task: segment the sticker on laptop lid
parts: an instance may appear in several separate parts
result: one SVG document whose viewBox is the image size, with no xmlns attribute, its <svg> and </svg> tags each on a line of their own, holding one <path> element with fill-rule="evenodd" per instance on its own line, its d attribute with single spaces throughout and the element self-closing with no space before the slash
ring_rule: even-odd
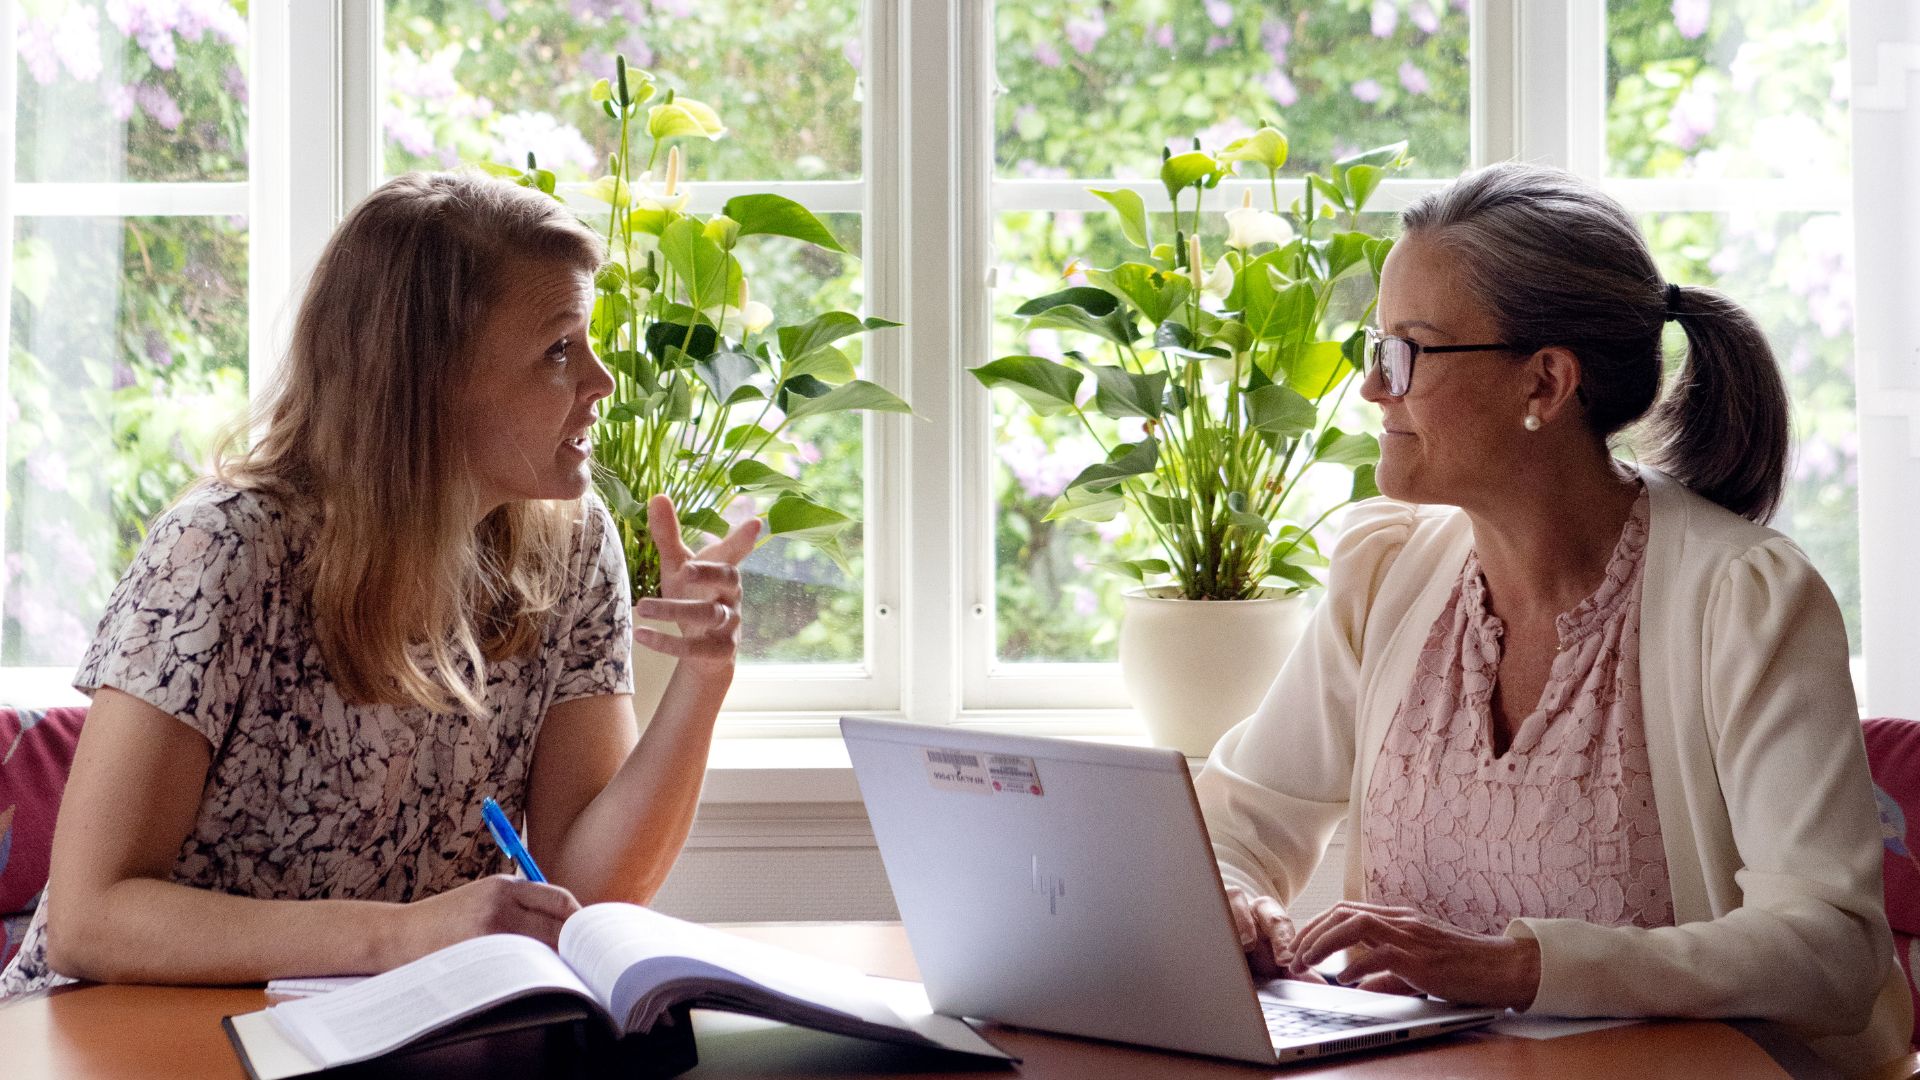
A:
<svg viewBox="0 0 1920 1080">
<path fill-rule="evenodd" d="M 1044 794 L 1035 759 L 1006 755 L 986 755 L 986 767 L 993 791 L 1000 794 L 1020 794 L 1038 797 Z"/>
<path fill-rule="evenodd" d="M 935 788 L 964 791 L 981 795 L 992 794 L 987 766 L 978 753 L 946 749 L 922 748 L 930 782 Z"/>
</svg>

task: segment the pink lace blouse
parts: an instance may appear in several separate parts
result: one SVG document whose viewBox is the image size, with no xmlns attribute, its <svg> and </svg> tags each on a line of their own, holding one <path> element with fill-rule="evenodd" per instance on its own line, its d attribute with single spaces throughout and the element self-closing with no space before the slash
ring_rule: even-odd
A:
<svg viewBox="0 0 1920 1080">
<path fill-rule="evenodd" d="M 1445 609 L 1429 633 L 1410 689 L 1395 715 L 1374 768 L 1361 821 L 1367 900 L 1377 904 L 1411 907 L 1470 931 L 1500 934 L 1514 917 L 1572 918 L 1605 925 L 1665 926 L 1674 920 L 1643 726 L 1639 679 L 1640 592 L 1650 504 L 1644 489 L 1629 517 L 1598 591 L 1557 621 L 1560 648 L 1538 705 L 1522 723 L 1504 755 L 1493 754 L 1491 703 L 1502 653 L 1503 623 L 1487 609 L 1486 586 L 1476 555 L 1470 555 Z"/>
</svg>

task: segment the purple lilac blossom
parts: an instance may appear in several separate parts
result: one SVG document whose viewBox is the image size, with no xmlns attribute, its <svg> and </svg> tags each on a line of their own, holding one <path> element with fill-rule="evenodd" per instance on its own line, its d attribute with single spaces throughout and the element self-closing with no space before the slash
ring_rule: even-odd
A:
<svg viewBox="0 0 1920 1080">
<path fill-rule="evenodd" d="M 844 44 L 841 51 L 843 56 L 851 67 L 857 72 L 861 72 L 863 68 L 864 53 L 862 40 L 856 37 L 848 39 Z"/>
<path fill-rule="evenodd" d="M 495 22 L 504 21 L 508 16 L 508 10 L 503 0 L 488 0 L 487 9 L 489 15 Z"/>
<path fill-rule="evenodd" d="M 1084 617 L 1096 614 L 1099 609 L 1098 599 L 1091 590 L 1083 586 L 1070 586 L 1069 590 L 1073 597 L 1073 608 L 1076 614 Z"/>
<path fill-rule="evenodd" d="M 1432 35 L 1439 30 L 1439 15 L 1427 0 L 1414 0 L 1409 12 L 1410 21 L 1425 34 Z"/>
<path fill-rule="evenodd" d="M 1064 33 L 1070 46 L 1077 52 L 1083 55 L 1089 54 L 1097 44 L 1106 34 L 1108 29 L 1103 13 L 1097 11 L 1089 18 L 1074 18 L 1067 21 L 1064 28 Z"/>
<path fill-rule="evenodd" d="M 173 351 L 165 336 L 157 330 L 149 328 L 143 334 L 143 353 L 149 362 L 160 368 L 169 368 L 175 359 Z"/>
<path fill-rule="evenodd" d="M 1669 122 L 1664 132 L 1669 141 L 1684 150 L 1693 150 L 1703 137 L 1713 131 L 1718 121 L 1716 94 L 1711 85 L 1703 80 L 1695 79 L 1677 97 L 1669 113 Z"/>
<path fill-rule="evenodd" d="M 68 8 L 53 31 L 52 45 L 62 64 L 75 79 L 82 82 L 91 82 L 99 77 L 102 67 L 98 18 L 97 12 L 93 8 L 76 6 Z"/>
<path fill-rule="evenodd" d="M 1840 455 L 1831 443 L 1816 435 L 1801 441 L 1793 458 L 1794 481 L 1801 483 L 1826 479 L 1841 471 Z"/>
<path fill-rule="evenodd" d="M 237 65 L 228 65 L 223 73 L 224 85 L 229 95 L 241 106 L 249 103 L 249 87 L 246 72 Z"/>
<path fill-rule="evenodd" d="M 650 67 L 656 59 L 656 54 L 647 41 L 636 32 L 629 35 L 619 47 L 619 52 L 624 54 L 632 65 L 643 68 Z"/>
<path fill-rule="evenodd" d="M 1057 229 L 1069 236 L 1077 235 L 1084 228 L 1085 218 L 1084 212 L 1069 210 L 1054 212 L 1054 222 Z"/>
<path fill-rule="evenodd" d="M 1787 283 L 1789 290 L 1805 300 L 1807 312 L 1826 338 L 1838 338 L 1852 331 L 1854 315 L 1851 232 L 1838 215 L 1824 214 L 1810 217 L 1798 228 L 1801 256 L 1788 262 Z"/>
<path fill-rule="evenodd" d="M 523 162 L 531 149 L 540 164 L 549 169 L 561 164 L 590 169 L 600 159 L 576 127 L 553 118 L 553 113 L 537 113 L 533 111 L 518 111 L 493 120 L 493 154 L 502 160 Z"/>
<path fill-rule="evenodd" d="M 1275 70 L 1268 73 L 1262 82 L 1263 87 L 1269 95 L 1279 106 L 1286 107 L 1295 104 L 1299 96 L 1295 85 L 1285 71 Z"/>
<path fill-rule="evenodd" d="M 1174 29 L 1171 23 L 1161 23 L 1148 28 L 1145 41 L 1160 48 L 1171 50 L 1175 47 L 1175 36 Z"/>
<path fill-rule="evenodd" d="M 415 115 L 398 113 L 388 109 L 384 125 L 388 139 L 397 144 L 408 153 L 420 158 L 430 158 L 435 156 L 437 148 L 432 135 L 423 119 Z"/>
<path fill-rule="evenodd" d="M 41 551 L 48 553 L 59 581 L 71 586 L 90 584 L 98 576 L 100 567 L 83 538 L 70 523 L 63 521 L 55 523 L 39 521 L 34 529 Z"/>
<path fill-rule="evenodd" d="M 153 120 L 167 130 L 177 130 L 182 123 L 183 115 L 179 106 L 165 88 L 154 84 L 143 84 L 136 89 L 135 94 L 138 104 Z"/>
<path fill-rule="evenodd" d="M 132 367 L 122 362 L 117 362 L 113 367 L 111 385 L 111 389 L 115 391 L 126 389 L 136 384 L 135 374 Z"/>
<path fill-rule="evenodd" d="M 438 56 L 423 58 L 404 45 L 394 51 L 389 62 L 387 83 L 390 91 L 401 98 L 443 101 L 460 94 L 460 88 L 451 68 L 458 53 L 451 50 Z"/>
<path fill-rule="evenodd" d="M 1036 500 L 1050 500 L 1058 497 L 1074 477 L 1098 459 L 1097 449 L 1079 440 L 1063 440 L 1054 448 L 1036 435 L 1017 435 L 1000 443 L 997 453 L 1027 497 Z"/>
<path fill-rule="evenodd" d="M 1230 35 L 1214 34 L 1208 37 L 1205 47 L 1205 55 L 1210 56 L 1233 43 L 1234 39 Z"/>
<path fill-rule="evenodd" d="M 1236 117 L 1230 117 L 1195 133 L 1202 147 L 1207 152 L 1217 154 L 1232 142 L 1252 135 L 1254 129 L 1245 122 Z"/>
<path fill-rule="evenodd" d="M 48 85 L 58 76 L 60 63 L 53 44 L 53 28 L 22 13 L 16 31 L 16 47 L 20 56 L 24 60 L 28 71 L 39 85 Z"/>
<path fill-rule="evenodd" d="M 137 39 L 154 65 L 163 70 L 172 70 L 177 62 L 177 48 L 174 36 L 169 32 L 156 32 L 140 35 Z"/>
<path fill-rule="evenodd" d="M 25 464 L 28 477 L 40 490 L 48 492 L 61 492 L 67 490 L 69 485 L 69 470 L 65 456 L 57 451 L 47 451 L 29 456 Z"/>
<path fill-rule="evenodd" d="M 1058 332 L 1052 329 L 1042 328 L 1029 331 L 1026 337 L 1026 347 L 1030 355 L 1057 361 L 1063 359 L 1064 354 Z"/>
<path fill-rule="evenodd" d="M 1399 15 L 1397 7 L 1391 0 L 1374 0 L 1371 9 L 1371 33 L 1377 38 L 1391 37 L 1397 27 Z"/>
<path fill-rule="evenodd" d="M 1293 38 L 1288 24 L 1278 19 L 1270 19 L 1263 22 L 1261 29 L 1261 42 L 1263 50 L 1267 53 L 1275 66 L 1285 66 L 1288 56 L 1287 47 Z"/>
<path fill-rule="evenodd" d="M 822 459 L 822 452 L 817 445 L 809 441 L 800 441 L 793 447 L 792 456 L 804 464 L 813 465 Z"/>
<path fill-rule="evenodd" d="M 1708 28 L 1711 11 L 1711 0 L 1673 0 L 1671 10 L 1676 28 L 1683 37 L 1689 39 L 1696 39 L 1703 35 Z"/>
<path fill-rule="evenodd" d="M 108 108 L 116 121 L 124 122 L 131 117 L 136 106 L 134 89 L 124 84 L 106 89 L 105 97 Z"/>
<path fill-rule="evenodd" d="M 1059 68 L 1063 62 L 1063 58 L 1057 48 L 1049 42 L 1042 41 L 1033 47 L 1033 58 L 1044 67 L 1051 69 Z"/>
<path fill-rule="evenodd" d="M 1409 60 L 1403 60 L 1398 69 L 1399 80 L 1404 89 L 1411 94 L 1424 95 L 1430 90 L 1430 83 L 1426 74 Z"/>
<path fill-rule="evenodd" d="M 693 0 L 652 0 L 653 8 L 656 13 L 663 12 L 674 18 L 687 18 L 693 14 Z"/>
<path fill-rule="evenodd" d="M 1371 104 L 1378 102 L 1382 95 L 1382 88 L 1376 80 L 1370 78 L 1357 81 L 1351 88 L 1352 95 L 1358 100 L 1364 103 Z"/>
<path fill-rule="evenodd" d="M 1234 11 L 1231 3 L 1226 0 L 1205 0 L 1204 8 L 1208 17 L 1215 27 L 1224 29 L 1231 24 L 1234 18 Z"/>
</svg>

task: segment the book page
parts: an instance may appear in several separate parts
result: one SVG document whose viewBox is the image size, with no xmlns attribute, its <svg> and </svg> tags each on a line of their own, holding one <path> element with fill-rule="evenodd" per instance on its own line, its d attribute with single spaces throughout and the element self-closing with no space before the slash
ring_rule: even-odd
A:
<svg viewBox="0 0 1920 1080">
<path fill-rule="evenodd" d="M 560 938 L 560 953 L 618 1021 L 625 1019 L 638 994 L 677 976 L 718 974 L 733 981 L 754 984 L 773 993 L 879 1023 L 899 1023 L 887 1007 L 861 990 L 864 975 L 852 969 L 677 919 L 635 905 L 608 903 L 589 906 L 569 919 Z M 642 966 L 653 976 L 640 985 L 626 975 Z"/>
<path fill-rule="evenodd" d="M 561 954 L 627 1032 L 645 1031 L 671 1007 L 681 1004 L 746 1013 L 850 1035 L 1006 1057 L 959 1021 L 930 1013 L 920 992 L 917 1008 L 907 1004 L 919 984 L 905 984 L 910 992 L 903 997 L 897 982 L 875 979 L 854 969 L 669 917 L 636 905 L 611 903 L 588 906 L 568 920 L 560 939 Z"/>
<path fill-rule="evenodd" d="M 593 994 L 554 952 L 533 938 L 512 934 L 498 934 L 466 940 L 352 986 L 325 994 L 269 1006 L 267 1016 L 286 1037 L 314 1060 L 329 1068 L 378 1056 L 497 1003 L 544 992 L 561 992 L 592 1002 Z"/>
</svg>

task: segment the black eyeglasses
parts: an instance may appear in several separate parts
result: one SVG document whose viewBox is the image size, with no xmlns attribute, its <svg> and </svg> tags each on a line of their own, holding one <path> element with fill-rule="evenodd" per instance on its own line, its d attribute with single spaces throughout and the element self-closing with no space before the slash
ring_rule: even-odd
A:
<svg viewBox="0 0 1920 1080">
<path fill-rule="evenodd" d="M 1484 351 L 1518 351 L 1512 344 L 1504 343 L 1427 346 L 1405 337 L 1382 334 L 1372 326 L 1365 329 L 1370 376 L 1375 370 L 1382 373 L 1388 396 L 1403 397 L 1410 389 L 1416 358 L 1422 354 L 1439 354 Z"/>
</svg>

